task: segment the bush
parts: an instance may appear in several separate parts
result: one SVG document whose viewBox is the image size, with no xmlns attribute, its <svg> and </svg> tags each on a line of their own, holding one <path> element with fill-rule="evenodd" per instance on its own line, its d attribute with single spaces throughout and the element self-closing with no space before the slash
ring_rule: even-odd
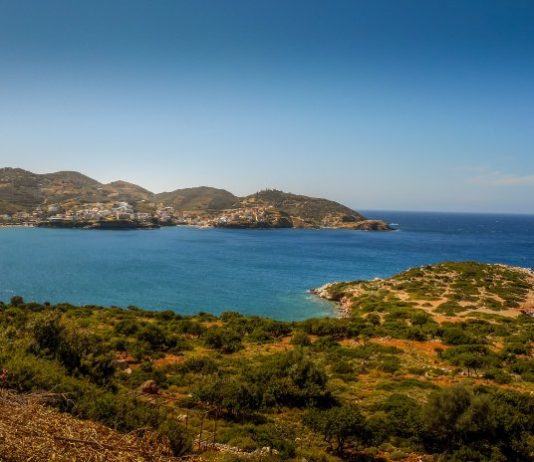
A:
<svg viewBox="0 0 534 462">
<path fill-rule="evenodd" d="M 311 345 L 311 342 L 309 336 L 305 332 L 301 330 L 296 330 L 298 331 L 295 331 L 292 337 L 291 342 L 293 345 L 300 346 L 307 346 Z"/>
<path fill-rule="evenodd" d="M 507 373 L 501 369 L 494 368 L 489 370 L 484 374 L 484 378 L 488 379 L 493 380 L 497 383 L 502 384 L 507 384 L 511 382 L 512 381 L 512 377 Z"/>
<path fill-rule="evenodd" d="M 449 345 L 479 344 L 483 342 L 475 338 L 464 330 L 458 327 L 448 327 L 443 330 L 442 336 L 443 342 Z"/>
<path fill-rule="evenodd" d="M 243 348 L 241 341 L 241 336 L 235 331 L 231 329 L 219 327 L 214 327 L 207 330 L 203 335 L 204 343 L 209 347 L 218 350 L 223 353 L 233 353 L 238 351 Z"/>
<path fill-rule="evenodd" d="M 11 306 L 18 307 L 23 305 L 24 303 L 24 299 L 20 296 L 16 295 L 12 297 L 11 296 L 10 304 Z"/>
<path fill-rule="evenodd" d="M 255 388 L 249 384 L 238 378 L 220 378 L 211 381 L 211 383 L 201 386 L 197 391 L 197 395 L 200 401 L 213 405 L 218 409 L 218 413 L 224 413 L 234 417 L 247 417 L 254 411 L 259 409 L 261 405 L 261 398 Z"/>
<path fill-rule="evenodd" d="M 314 362 L 301 350 L 295 350 L 287 353 L 275 354 L 264 359 L 260 365 L 245 371 L 244 375 L 247 381 L 257 387 L 261 393 L 264 406 L 288 406 L 295 407 L 320 405 L 331 402 L 331 396 L 326 387 L 327 383 L 327 377 L 325 371 Z"/>
<path fill-rule="evenodd" d="M 391 373 L 391 374 L 396 372 L 400 369 L 401 365 L 399 358 L 398 358 L 394 356 L 390 356 L 383 358 L 381 362 L 378 367 L 382 371 L 387 373 Z"/>
<path fill-rule="evenodd" d="M 177 423 L 175 420 L 167 419 L 159 426 L 158 431 L 159 434 L 167 438 L 174 455 L 178 457 L 183 455 L 190 451 L 191 447 L 191 438 L 187 434 L 183 426 Z"/>
</svg>

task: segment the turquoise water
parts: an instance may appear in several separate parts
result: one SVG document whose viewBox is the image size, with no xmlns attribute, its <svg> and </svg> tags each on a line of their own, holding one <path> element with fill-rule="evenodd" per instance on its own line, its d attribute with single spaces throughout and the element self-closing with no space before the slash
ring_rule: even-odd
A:
<svg viewBox="0 0 534 462">
<path fill-rule="evenodd" d="M 331 314 L 333 306 L 308 294 L 307 290 L 330 281 L 388 276 L 412 266 L 447 260 L 476 260 L 534 267 L 534 216 L 372 212 L 370 214 L 399 224 L 399 231 L 389 233 L 336 230 L 240 230 L 169 228 L 151 231 L 103 231 L 36 229 L 0 229 L 0 299 L 5 300 L 18 293 L 28 300 L 125 306 L 134 305 L 148 309 L 171 309 L 181 313 L 237 311 L 281 319 L 300 319 Z"/>
</svg>

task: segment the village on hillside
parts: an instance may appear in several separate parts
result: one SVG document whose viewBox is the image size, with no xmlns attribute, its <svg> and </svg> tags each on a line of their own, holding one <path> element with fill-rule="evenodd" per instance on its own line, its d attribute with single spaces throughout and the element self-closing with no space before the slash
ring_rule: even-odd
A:
<svg viewBox="0 0 534 462">
<path fill-rule="evenodd" d="M 197 210 L 189 211 L 177 211 L 172 207 L 168 206 L 156 208 L 148 211 L 141 211 L 127 202 L 111 202 L 107 203 L 95 203 L 79 205 L 68 207 L 55 204 L 44 207 L 38 207 L 31 211 L 23 211 L 0 215 L 0 226 L 51 227 L 65 227 L 69 228 L 88 227 L 97 223 L 134 223 L 142 227 L 150 225 L 155 226 L 176 226 L 219 227 L 293 227 L 293 222 L 289 217 L 271 206 L 266 206 L 229 209 L 218 211 Z"/>
</svg>

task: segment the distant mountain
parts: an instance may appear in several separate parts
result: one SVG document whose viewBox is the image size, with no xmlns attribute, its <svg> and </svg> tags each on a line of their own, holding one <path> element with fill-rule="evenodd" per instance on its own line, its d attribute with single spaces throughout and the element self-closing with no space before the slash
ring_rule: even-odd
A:
<svg viewBox="0 0 534 462">
<path fill-rule="evenodd" d="M 239 201 L 238 197 L 223 189 L 202 186 L 200 187 L 178 189 L 172 192 L 166 192 L 154 195 L 154 200 L 167 206 L 171 206 L 178 210 L 209 210 L 216 211 L 231 208 Z"/>
<path fill-rule="evenodd" d="M 1 168 L 0 173 L 0 214 L 10 214 L 22 211 L 28 211 L 54 204 L 66 209 L 80 205 L 92 203 L 103 203 L 123 201 L 132 204 L 137 210 L 150 212 L 162 207 L 172 207 L 177 212 L 191 211 L 200 212 L 203 220 L 218 226 L 247 227 L 325 227 L 380 230 L 389 228 L 383 221 L 368 220 L 358 212 L 334 201 L 283 192 L 278 190 L 264 190 L 248 196 L 240 198 L 228 191 L 206 186 L 180 189 L 170 192 L 155 194 L 137 185 L 123 181 L 115 181 L 107 184 L 103 184 L 78 172 L 67 171 L 45 174 L 36 174 L 19 168 Z"/>
<path fill-rule="evenodd" d="M 134 203 L 153 197 L 152 193 L 137 186 L 124 182 L 116 182 L 105 185 L 78 172 L 64 171 L 47 174 L 36 174 L 22 169 L 2 168 L 0 172 L 0 213 L 12 213 L 18 211 L 25 211 L 52 204 L 59 204 L 66 207 L 77 204 L 114 201 L 122 200 Z"/>
<path fill-rule="evenodd" d="M 107 200 L 107 196 L 105 192 L 99 189 L 101 185 L 99 182 L 80 173 L 71 171 L 61 171 L 55 173 L 40 175 L 41 179 L 41 190 L 46 204 L 57 203 L 63 204 L 86 203 L 98 202 Z"/>
<path fill-rule="evenodd" d="M 10 213 L 23 210 L 28 210 L 36 207 L 43 203 L 45 198 L 42 189 L 43 178 L 39 175 L 21 169 L 3 168 L 0 171 L 0 213 Z"/>
</svg>

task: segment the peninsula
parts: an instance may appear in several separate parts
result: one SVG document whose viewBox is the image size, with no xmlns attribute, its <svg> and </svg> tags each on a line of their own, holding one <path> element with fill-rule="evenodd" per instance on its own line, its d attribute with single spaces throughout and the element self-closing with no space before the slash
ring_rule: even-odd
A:
<svg viewBox="0 0 534 462">
<path fill-rule="evenodd" d="M 382 220 L 370 220 L 355 210 L 333 201 L 269 189 L 244 197 L 238 197 L 226 190 L 202 186 L 155 194 L 137 185 L 123 181 L 103 184 L 78 172 L 65 171 L 48 174 L 37 174 L 17 168 L 1 168 L 0 173 L 0 225 L 24 225 L 55 227 L 106 229 L 154 228 L 162 226 L 187 225 L 205 227 L 238 228 L 338 228 L 358 230 L 391 230 L 390 226 Z"/>
<path fill-rule="evenodd" d="M 358 313 L 383 312 L 388 309 L 408 308 L 419 310 L 426 315 L 453 321 L 465 316 L 497 314 L 508 317 L 514 317 L 523 314 L 534 317 L 534 273 L 531 269 L 514 267 L 501 264 L 486 264 L 475 262 L 445 262 L 436 264 L 413 268 L 388 278 L 369 281 L 333 282 L 312 290 L 314 294 L 324 299 L 336 302 L 343 316 L 348 316 Z"/>
</svg>

